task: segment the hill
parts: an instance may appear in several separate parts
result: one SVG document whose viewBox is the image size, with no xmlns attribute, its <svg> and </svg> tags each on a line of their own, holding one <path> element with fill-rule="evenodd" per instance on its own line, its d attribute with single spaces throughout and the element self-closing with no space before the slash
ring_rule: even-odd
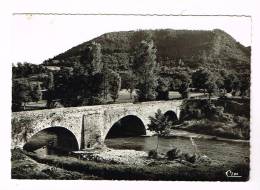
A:
<svg viewBox="0 0 260 190">
<path fill-rule="evenodd" d="M 104 34 L 96 38 L 74 47 L 65 52 L 58 55 L 51 59 L 44 61 L 43 65 L 60 66 L 72 66 L 77 62 L 78 62 L 84 51 L 93 41 L 101 44 L 103 57 L 102 56 L 102 61 L 108 63 L 109 67 L 115 70 L 122 71 L 127 70 L 131 64 L 133 48 L 142 40 L 145 39 L 149 36 L 153 39 L 157 50 L 157 59 L 160 64 L 169 68 L 180 67 L 188 67 L 192 69 L 195 69 L 201 66 L 210 68 L 211 69 L 232 69 L 241 70 L 250 69 L 250 47 L 245 47 L 224 31 L 217 29 L 211 31 L 193 30 L 180 30 L 165 29 L 161 30 L 151 30 L 129 31 L 113 32 Z"/>
</svg>

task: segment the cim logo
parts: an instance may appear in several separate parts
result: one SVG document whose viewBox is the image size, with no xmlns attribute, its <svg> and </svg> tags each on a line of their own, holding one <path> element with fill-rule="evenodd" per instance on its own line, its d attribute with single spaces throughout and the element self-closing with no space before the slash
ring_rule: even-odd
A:
<svg viewBox="0 0 260 190">
<path fill-rule="evenodd" d="M 234 172 L 230 170 L 229 170 L 225 172 L 226 176 L 229 177 L 243 177 L 241 176 L 240 176 L 238 172 Z"/>
</svg>

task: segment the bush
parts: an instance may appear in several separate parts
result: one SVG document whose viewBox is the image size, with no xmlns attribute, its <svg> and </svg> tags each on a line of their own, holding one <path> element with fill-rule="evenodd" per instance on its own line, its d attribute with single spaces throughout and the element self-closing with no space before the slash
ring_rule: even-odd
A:
<svg viewBox="0 0 260 190">
<path fill-rule="evenodd" d="M 213 161 L 205 155 L 200 155 L 198 156 L 197 156 L 195 161 L 196 161 L 197 164 L 205 164 L 203 165 L 207 164 L 206 165 L 211 163 Z"/>
<path fill-rule="evenodd" d="M 194 118 L 198 119 L 202 118 L 202 114 L 200 109 L 194 109 L 193 111 L 192 109 L 192 114 Z"/>
<path fill-rule="evenodd" d="M 239 116 L 235 116 L 233 119 L 234 122 L 239 123 L 243 123 L 247 121 L 247 118 Z"/>
<path fill-rule="evenodd" d="M 237 132 L 240 136 L 241 137 L 247 139 L 251 138 L 250 137 L 250 123 L 248 119 L 244 117 L 236 116 L 232 119 L 235 120 L 233 121 L 237 123 L 236 128 L 238 132 Z"/>
<path fill-rule="evenodd" d="M 168 160 L 172 160 L 179 159 L 184 160 L 188 162 L 193 164 L 199 160 L 200 158 L 200 156 L 198 154 L 194 153 L 183 153 L 180 149 L 176 148 L 173 148 L 173 149 L 167 152 L 167 156 Z"/>
<path fill-rule="evenodd" d="M 202 109 L 193 108 L 189 108 L 186 110 L 182 110 L 181 113 L 181 119 L 184 120 L 200 119 L 204 117 L 204 115 L 201 110 Z"/>
<path fill-rule="evenodd" d="M 210 105 L 208 112 L 208 116 L 211 120 L 218 121 L 222 120 L 224 118 L 223 114 L 224 110 L 224 108 L 220 106 L 216 107 L 213 105 L 211 107 Z"/>
<path fill-rule="evenodd" d="M 196 159 L 197 159 L 197 155 L 196 154 L 186 153 L 184 155 L 185 160 L 191 163 L 195 163 Z"/>
<path fill-rule="evenodd" d="M 224 121 L 228 120 L 224 117 L 224 108 L 221 106 L 217 106 L 217 107 L 211 102 L 213 101 L 205 100 L 190 100 L 186 102 L 181 111 L 181 119 L 184 120 L 201 119 L 205 118 L 209 119 L 213 121 Z"/>
<path fill-rule="evenodd" d="M 179 149 L 175 147 L 176 148 L 172 148 L 174 149 L 168 151 L 166 155 L 168 156 L 166 157 L 170 160 L 173 160 L 179 158 L 181 158 L 183 155 L 182 151 Z"/>
<path fill-rule="evenodd" d="M 168 117 L 165 116 L 160 109 L 158 109 L 154 117 L 150 116 L 149 115 L 150 123 L 148 125 L 148 130 L 156 132 L 157 134 L 161 136 L 166 136 L 169 132 L 170 127 L 171 129 L 172 123 L 173 122 L 169 121 Z"/>
<path fill-rule="evenodd" d="M 158 154 L 156 150 L 150 150 L 148 153 L 148 157 L 153 159 L 157 159 L 158 158 Z"/>
</svg>

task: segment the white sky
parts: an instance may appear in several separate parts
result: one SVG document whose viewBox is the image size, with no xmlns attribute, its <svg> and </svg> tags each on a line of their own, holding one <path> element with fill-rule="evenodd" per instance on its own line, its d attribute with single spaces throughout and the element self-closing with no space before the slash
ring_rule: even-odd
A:
<svg viewBox="0 0 260 190">
<path fill-rule="evenodd" d="M 159 16 L 103 16 L 91 15 L 93 16 L 79 15 L 68 16 L 62 15 L 32 15 L 14 15 L 12 18 L 12 63 L 28 61 L 32 63 L 39 64 L 45 60 L 65 51 L 79 44 L 94 38 L 107 32 L 132 30 L 141 29 L 163 29 L 165 28 L 178 29 L 211 30 L 217 28 L 224 30 L 245 46 L 251 45 L 251 19 L 248 17 L 206 16 Z"/>
</svg>

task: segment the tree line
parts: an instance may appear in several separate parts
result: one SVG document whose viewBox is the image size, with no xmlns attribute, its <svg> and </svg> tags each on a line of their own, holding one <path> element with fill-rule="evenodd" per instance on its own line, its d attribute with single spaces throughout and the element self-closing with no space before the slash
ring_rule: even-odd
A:
<svg viewBox="0 0 260 190">
<path fill-rule="evenodd" d="M 44 78 L 42 84 L 32 85 L 26 80 L 13 80 L 12 105 L 14 111 L 22 110 L 25 106 L 26 102 L 33 101 L 38 101 L 42 98 L 41 88 L 46 88 L 46 93 L 45 98 L 47 101 L 47 108 L 53 107 L 53 102 L 58 101 L 64 106 L 68 107 L 71 106 L 94 105 L 106 103 L 109 95 L 113 99 L 113 103 L 118 99 L 120 88 L 128 89 L 131 99 L 134 89 L 136 93 L 135 101 L 169 100 L 169 91 L 174 90 L 179 92 L 182 98 L 188 98 L 191 87 L 198 89 L 202 89 L 209 94 L 209 99 L 215 92 L 234 93 L 239 92 L 242 97 L 248 93 L 250 85 L 250 76 L 247 74 L 242 75 L 235 72 L 231 72 L 224 70 L 217 72 L 213 72 L 206 68 L 202 68 L 192 71 L 176 71 L 172 74 L 165 77 L 162 71 L 162 67 L 157 60 L 157 50 L 151 37 L 148 34 L 139 44 L 134 47 L 131 55 L 133 58 L 132 63 L 128 71 L 123 73 L 113 70 L 109 66 L 106 62 L 102 62 L 102 53 L 100 44 L 94 42 L 85 49 L 78 63 L 76 63 L 71 67 L 63 67 L 58 71 L 52 72 L 47 70 L 41 66 L 34 66 L 30 67 L 30 64 L 18 65 L 17 67 L 13 66 L 13 78 L 29 76 L 29 74 L 46 73 L 47 77 Z"/>
</svg>

